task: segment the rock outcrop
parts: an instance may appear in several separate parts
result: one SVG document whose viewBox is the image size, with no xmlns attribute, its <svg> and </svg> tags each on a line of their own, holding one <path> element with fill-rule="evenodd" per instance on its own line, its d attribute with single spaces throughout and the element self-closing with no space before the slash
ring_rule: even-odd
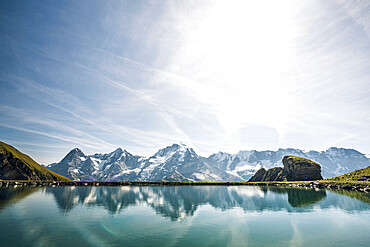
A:
<svg viewBox="0 0 370 247">
<path fill-rule="evenodd" d="M 303 181 L 318 180 L 322 179 L 321 172 L 321 166 L 318 164 L 308 159 L 303 158 L 295 156 L 285 156 L 282 161 L 284 166 L 283 168 L 277 167 L 270 169 L 266 170 L 262 168 L 256 172 L 256 173 L 248 182 L 271 181 Z"/>
<path fill-rule="evenodd" d="M 258 170 L 254 175 L 254 176 L 251 177 L 248 182 L 254 182 L 265 181 L 264 178 L 264 177 L 266 173 L 266 172 L 265 168 L 262 168 Z"/>
<path fill-rule="evenodd" d="M 277 167 L 273 168 L 266 170 L 263 168 L 259 169 L 256 173 L 248 182 L 270 181 L 284 181 L 285 179 L 284 175 L 283 174 L 283 168 L 281 167 Z"/>
<path fill-rule="evenodd" d="M 321 166 L 317 163 L 305 158 L 302 158 L 294 156 L 285 156 L 283 159 L 283 166 L 284 164 L 283 172 L 285 176 L 287 181 L 301 181 L 318 180 L 323 179 L 321 175 Z"/>
</svg>

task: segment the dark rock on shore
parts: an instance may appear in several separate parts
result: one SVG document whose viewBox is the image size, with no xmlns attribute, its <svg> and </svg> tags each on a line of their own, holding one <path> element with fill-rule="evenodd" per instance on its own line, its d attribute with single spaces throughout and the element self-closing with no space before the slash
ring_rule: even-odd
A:
<svg viewBox="0 0 370 247">
<path fill-rule="evenodd" d="M 321 167 L 319 164 L 307 159 L 294 156 L 285 156 L 283 159 L 283 163 L 284 167 L 283 172 L 285 176 L 287 181 L 303 181 L 318 180 L 323 179 L 321 175 Z"/>
<path fill-rule="evenodd" d="M 276 168 L 273 168 L 266 170 L 263 168 L 262 168 L 256 172 L 256 173 L 248 182 L 268 181 L 284 181 L 285 178 L 283 172 L 283 168 L 279 167 L 274 167 Z"/>
<path fill-rule="evenodd" d="M 272 181 L 303 181 L 318 180 L 322 179 L 321 173 L 321 169 L 320 165 L 308 159 L 298 157 L 294 156 L 285 156 L 282 161 L 284 166 L 283 168 L 277 167 L 267 170 L 267 171 L 263 168 L 257 171 L 256 174 L 247 182 Z"/>
<path fill-rule="evenodd" d="M 264 168 L 262 168 L 258 170 L 254 175 L 254 176 L 251 177 L 248 182 L 255 182 L 264 181 L 264 177 L 266 173 L 266 169 Z"/>
</svg>

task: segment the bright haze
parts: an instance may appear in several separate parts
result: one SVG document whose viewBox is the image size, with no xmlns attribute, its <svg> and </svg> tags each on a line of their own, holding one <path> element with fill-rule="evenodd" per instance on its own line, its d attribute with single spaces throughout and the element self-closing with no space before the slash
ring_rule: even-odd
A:
<svg viewBox="0 0 370 247">
<path fill-rule="evenodd" d="M 160 148 L 176 143 L 183 142 L 192 147 L 200 154 L 206 156 L 219 151 L 235 153 L 239 150 L 272 150 L 289 147 L 307 150 L 324 150 L 332 146 L 354 148 L 364 153 L 370 153 L 370 1 L 275 1 L 159 1 L 19 1 L 3 0 L 0 4 L 0 139 L 15 146 L 44 164 L 58 161 L 72 148 L 79 147 L 86 153 L 109 152 L 120 146 L 133 154 L 150 155 Z"/>
</svg>

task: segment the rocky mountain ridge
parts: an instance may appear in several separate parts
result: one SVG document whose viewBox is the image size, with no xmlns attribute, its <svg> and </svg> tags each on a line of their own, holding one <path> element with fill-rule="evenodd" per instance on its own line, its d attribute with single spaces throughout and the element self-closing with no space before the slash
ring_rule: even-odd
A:
<svg viewBox="0 0 370 247">
<path fill-rule="evenodd" d="M 183 181 L 187 182 L 206 181 L 248 181 L 260 168 L 264 168 L 268 169 L 276 167 L 282 167 L 282 158 L 285 156 L 297 156 L 315 161 L 321 165 L 322 173 L 324 178 L 336 176 L 369 166 L 370 164 L 370 159 L 363 154 L 353 149 L 335 148 L 330 148 L 325 151 L 311 151 L 307 152 L 297 149 L 290 148 L 286 149 L 279 149 L 276 151 L 258 151 L 254 150 L 246 151 L 240 151 L 236 154 L 221 152 L 213 154 L 206 158 L 199 155 L 191 148 L 182 143 L 172 145 L 161 149 L 153 155 L 149 157 L 134 155 L 125 150 L 119 148 L 110 153 L 87 155 L 77 148 L 70 151 L 60 162 L 51 164 L 46 167 L 51 170 L 74 180 L 127 181 L 160 181 L 164 180 L 169 181 Z"/>
</svg>

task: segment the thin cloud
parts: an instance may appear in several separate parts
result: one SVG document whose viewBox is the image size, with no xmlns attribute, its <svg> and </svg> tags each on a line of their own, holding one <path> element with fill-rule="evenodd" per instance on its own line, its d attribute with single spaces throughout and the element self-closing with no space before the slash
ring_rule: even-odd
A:
<svg viewBox="0 0 370 247">
<path fill-rule="evenodd" d="M 1 108 L 1 124 L 17 130 L 0 133 L 3 139 L 21 142 L 20 134 L 13 137 L 11 133 L 24 131 L 54 138 L 50 143 L 68 145 L 84 146 L 90 151 L 104 152 L 118 146 L 149 154 L 163 146 L 182 141 L 194 146 L 201 154 L 250 148 L 273 149 L 290 146 L 305 149 L 325 149 L 329 145 L 342 145 L 369 151 L 368 139 L 370 115 L 367 107 L 370 103 L 369 70 L 370 65 L 369 24 L 368 19 L 369 1 L 285 1 L 281 3 L 269 2 L 270 9 L 258 1 L 203 1 L 199 3 L 186 3 L 166 2 L 148 9 L 138 2 L 128 9 L 126 5 L 118 3 L 112 5 L 101 2 L 97 8 L 85 9 L 78 4 L 74 6 L 56 6 L 50 3 L 35 5 L 35 10 L 47 21 L 41 22 L 20 5 L 5 12 L 1 18 L 3 50 L 0 54 L 2 63 L 0 91 L 0 104 L 11 108 Z M 47 138 L 34 137 L 43 149 L 48 143 Z M 15 108 L 19 116 L 11 114 Z M 30 109 L 34 116 L 26 115 Z"/>
<path fill-rule="evenodd" d="M 38 112 L 25 111 L 17 108 L 6 106 L 0 108 L 3 117 L 0 121 L 0 125 L 4 127 L 16 129 L 26 131 L 33 133 L 51 137 L 70 142 L 77 144 L 80 143 L 85 146 L 97 148 L 97 147 L 108 148 L 113 149 L 115 146 L 99 138 L 84 132 L 65 125 L 49 117 L 43 115 L 42 113 Z M 45 131 L 34 130 L 29 127 L 21 127 L 23 126 L 27 126 L 35 124 L 43 128 L 47 127 L 48 129 L 53 130 L 49 133 Z M 5 122 L 13 122 L 13 125 L 8 124 Z"/>
<path fill-rule="evenodd" d="M 13 85 L 17 87 L 17 89 L 26 95 L 31 97 L 39 101 L 47 104 L 60 110 L 70 114 L 74 117 L 83 122 L 102 130 L 115 135 L 120 135 L 127 140 L 127 136 L 131 136 L 130 141 L 142 145 L 137 141 L 143 141 L 146 143 L 154 143 L 158 142 L 158 138 L 169 139 L 171 135 L 165 136 L 163 134 L 152 131 L 145 131 L 124 126 L 112 123 L 112 121 L 106 118 L 100 118 L 99 121 L 93 121 L 81 116 L 85 114 L 93 115 L 93 113 L 83 106 L 81 102 L 76 98 L 69 94 L 64 93 L 63 91 L 49 88 L 40 84 L 24 78 L 10 76 L 13 80 L 7 80 Z M 56 98 L 64 105 L 73 105 L 73 108 L 78 109 L 76 112 L 56 104 Z M 23 83 L 22 85 L 14 84 L 14 79 Z M 148 137 L 152 135 L 152 138 Z"/>
<path fill-rule="evenodd" d="M 157 108 L 158 111 L 163 112 L 165 111 L 174 115 L 184 117 L 195 121 L 202 126 L 203 129 L 215 135 L 222 136 L 219 132 L 214 129 L 210 128 L 208 124 L 190 114 L 169 106 L 161 101 L 154 98 L 150 95 L 143 92 L 139 90 L 134 89 L 126 85 L 121 81 L 112 79 L 107 76 L 103 74 L 98 70 L 90 68 L 81 64 L 70 61 L 67 61 L 55 56 L 53 56 L 51 51 L 38 49 L 32 49 L 36 52 L 43 56 L 69 65 L 73 65 L 80 68 L 87 74 L 95 78 L 99 78 L 103 82 L 111 86 L 121 90 L 125 92 L 129 92 L 144 101 Z M 197 88 L 203 88 L 202 90 L 211 94 L 215 92 L 216 89 L 213 87 L 205 86 L 196 82 L 155 68 L 141 63 L 128 58 L 116 55 L 105 51 L 105 53 L 119 58 L 139 66 L 139 68 L 162 74 L 168 76 L 172 77 L 177 80 L 167 80 L 161 79 L 161 83 L 169 83 L 172 85 L 182 85 L 182 87 L 194 89 Z M 209 111 L 206 107 L 201 109 L 207 113 L 214 114 L 214 111 Z M 219 97 L 222 97 L 222 89 L 217 89 Z M 103 52 L 104 50 L 100 49 L 96 49 Z M 172 124 L 168 122 L 169 126 Z"/>
</svg>

